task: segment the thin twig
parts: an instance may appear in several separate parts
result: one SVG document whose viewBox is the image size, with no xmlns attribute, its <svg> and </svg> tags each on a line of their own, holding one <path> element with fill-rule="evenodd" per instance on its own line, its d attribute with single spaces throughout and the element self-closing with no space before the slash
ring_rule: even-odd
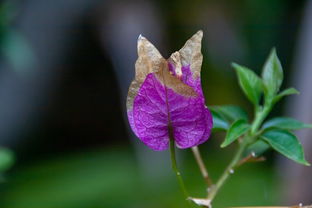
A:
<svg viewBox="0 0 312 208">
<path fill-rule="evenodd" d="M 251 162 L 261 162 L 266 160 L 266 158 L 262 156 L 260 157 L 256 157 L 251 154 L 246 157 L 240 160 L 236 166 L 237 167 L 238 167 L 244 164 L 244 163 Z"/>
<path fill-rule="evenodd" d="M 193 148 L 192 146 L 192 151 L 194 155 L 196 161 L 198 165 L 202 175 L 206 183 L 208 188 L 212 186 L 213 184 L 213 183 L 210 177 L 209 176 L 207 169 L 204 163 L 199 150 L 198 147 L 199 146 L 194 146 Z"/>
</svg>

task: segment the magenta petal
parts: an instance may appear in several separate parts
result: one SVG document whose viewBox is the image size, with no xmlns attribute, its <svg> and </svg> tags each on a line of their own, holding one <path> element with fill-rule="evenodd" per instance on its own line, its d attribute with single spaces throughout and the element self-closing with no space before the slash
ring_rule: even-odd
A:
<svg viewBox="0 0 312 208">
<path fill-rule="evenodd" d="M 205 105 L 205 101 L 201 86 L 200 75 L 202 60 L 201 47 L 202 31 L 199 31 L 191 37 L 180 50 L 173 53 L 167 60 L 163 58 L 157 49 L 145 38 L 140 36 L 138 40 L 138 58 L 135 65 L 136 71 L 135 80 L 130 84 L 127 100 L 127 111 L 130 125 L 137 137 L 149 147 L 154 150 L 159 151 L 167 149 L 169 145 L 169 139 L 174 139 L 176 144 L 180 148 L 189 148 L 200 144 L 206 141 L 210 136 L 212 125 L 212 117 L 209 111 Z M 169 128 L 172 133 L 172 138 L 169 138 Z"/>
<path fill-rule="evenodd" d="M 207 128 L 206 128 L 204 133 L 201 139 L 200 139 L 198 144 L 197 145 L 201 144 L 207 141 L 210 136 L 212 127 L 213 127 L 213 118 L 210 112 L 206 106 L 203 108 L 205 108 L 203 113 L 205 114 L 205 123 L 207 124 Z"/>
<path fill-rule="evenodd" d="M 133 128 L 132 128 L 139 139 L 152 149 L 158 151 L 164 150 L 168 148 L 169 141 L 168 130 L 168 117 L 166 104 L 165 89 L 152 73 L 150 73 L 146 78 L 143 84 L 142 84 L 136 97 L 134 100 L 133 109 L 132 116 L 133 114 Z"/>
<path fill-rule="evenodd" d="M 212 117 L 209 111 L 205 105 L 205 101 L 201 87 L 200 79 L 198 78 L 194 80 L 190 70 L 189 65 L 181 68 L 183 73 L 182 77 L 182 81 L 186 84 L 194 88 L 198 95 L 197 97 L 185 97 L 181 95 L 177 94 L 171 90 L 168 90 L 168 96 L 172 99 L 168 100 L 170 111 L 170 119 L 174 128 L 174 135 L 176 143 L 179 148 L 187 148 L 201 144 L 205 142 L 209 137 L 211 132 L 212 124 Z"/>
<path fill-rule="evenodd" d="M 168 130 L 169 118 L 173 129 L 174 138 L 176 143 L 179 148 L 188 148 L 202 143 L 208 139 L 212 125 L 212 119 L 209 111 L 204 104 L 204 100 L 200 87 L 198 90 L 200 91 L 198 97 L 187 97 L 178 94 L 171 89 L 166 90 L 153 73 L 150 73 L 140 88 L 133 105 L 133 111 L 129 111 L 128 113 L 130 124 L 135 133 L 140 139 L 142 141 L 153 150 L 159 151 L 167 149 L 169 144 L 169 135 Z"/>
<path fill-rule="evenodd" d="M 171 111 L 170 120 L 171 118 L 174 134 L 174 138 L 178 147 L 181 148 L 188 148 L 200 144 L 203 137 L 209 125 L 206 118 L 206 112 L 201 97 L 193 98 L 185 98 L 180 95 L 175 95 L 169 90 L 168 94 L 174 98 L 169 101 L 169 105 L 175 103 L 184 103 L 177 108 Z M 205 140 L 209 139 L 207 137 Z"/>
</svg>

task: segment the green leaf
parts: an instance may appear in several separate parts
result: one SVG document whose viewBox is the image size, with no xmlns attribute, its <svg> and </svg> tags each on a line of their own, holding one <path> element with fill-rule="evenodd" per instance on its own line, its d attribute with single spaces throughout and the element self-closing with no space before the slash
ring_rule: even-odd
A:
<svg viewBox="0 0 312 208">
<path fill-rule="evenodd" d="M 210 109 L 218 114 L 224 119 L 231 123 L 232 122 L 237 121 L 235 120 L 243 119 L 247 121 L 248 120 L 248 116 L 246 112 L 241 108 L 237 106 L 229 105 L 225 105 L 221 106 L 212 106 L 208 108 Z"/>
<path fill-rule="evenodd" d="M 267 99 L 273 99 L 273 98 L 279 90 L 283 80 L 283 70 L 280 62 L 277 56 L 276 51 L 275 49 L 272 49 L 270 54 L 263 68 L 262 75 L 263 82 L 264 88 L 264 92 Z"/>
<path fill-rule="evenodd" d="M 294 88 L 288 88 L 284 90 L 280 93 L 279 94 L 278 96 L 283 96 L 281 97 L 294 94 L 299 94 L 300 92 Z"/>
<path fill-rule="evenodd" d="M 223 148 L 227 146 L 233 142 L 248 131 L 250 127 L 250 125 L 244 119 L 240 119 L 240 120 L 235 121 L 231 126 L 228 131 L 226 135 L 226 137 L 224 141 L 221 145 L 222 149 Z"/>
<path fill-rule="evenodd" d="M 284 90 L 275 97 L 273 102 L 275 103 L 279 101 L 279 100 L 285 96 L 296 94 L 299 94 L 299 91 L 294 88 L 289 88 Z"/>
<path fill-rule="evenodd" d="M 229 126 L 229 125 L 228 121 L 227 121 L 221 116 L 219 114 L 213 110 L 211 110 L 211 113 L 213 117 L 213 127 L 212 129 L 214 132 L 219 131 L 226 130 L 224 131 L 228 130 Z"/>
<path fill-rule="evenodd" d="M 295 130 L 305 128 L 312 128 L 312 124 L 306 124 L 302 122 L 292 118 L 284 117 L 276 117 L 278 118 L 274 118 L 268 121 L 263 124 L 263 129 L 274 128 L 276 128 L 288 130 Z"/>
<path fill-rule="evenodd" d="M 270 149 L 270 145 L 266 142 L 263 141 L 263 140 L 259 140 L 249 146 L 244 153 L 244 156 L 247 156 L 251 154 L 252 152 L 255 153 L 256 156 L 260 156 L 261 155 L 266 151 L 269 149 Z"/>
<path fill-rule="evenodd" d="M 253 103 L 257 105 L 259 102 L 262 91 L 262 82 L 260 78 L 251 70 L 243 66 L 233 63 L 232 65 L 235 69 L 236 70 L 239 81 L 240 86 L 243 91 L 249 100 Z"/>
<path fill-rule="evenodd" d="M 297 138 L 296 136 L 289 132 L 284 130 L 272 130 L 263 134 L 262 139 L 270 144 L 273 149 L 290 159 L 298 163 L 308 166 L 310 165 L 305 159 L 303 149 L 301 144 Z"/>
</svg>

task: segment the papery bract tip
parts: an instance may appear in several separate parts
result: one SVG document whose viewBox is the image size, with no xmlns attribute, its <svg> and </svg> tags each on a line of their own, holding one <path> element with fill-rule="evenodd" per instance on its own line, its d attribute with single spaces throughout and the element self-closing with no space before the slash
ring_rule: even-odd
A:
<svg viewBox="0 0 312 208">
<path fill-rule="evenodd" d="M 138 37 L 138 41 L 142 39 L 146 39 L 145 38 L 141 33 Z"/>
<path fill-rule="evenodd" d="M 152 149 L 157 151 L 166 150 L 169 146 L 169 126 L 171 130 L 177 147 L 184 149 L 199 145 L 207 140 L 210 136 L 212 125 L 212 117 L 208 109 L 205 105 L 205 101 L 201 86 L 200 76 L 200 72 L 202 61 L 201 47 L 202 31 L 200 30 L 188 40 L 181 50 L 174 53 L 168 60 L 164 59 L 154 45 L 141 35 L 138 38 L 138 58 L 136 62 L 136 76 L 129 89 L 127 106 L 129 122 L 133 131 L 142 142 Z"/>
<path fill-rule="evenodd" d="M 203 37 L 203 31 L 202 30 L 198 30 L 196 34 L 194 35 L 197 35 L 201 37 Z"/>
</svg>

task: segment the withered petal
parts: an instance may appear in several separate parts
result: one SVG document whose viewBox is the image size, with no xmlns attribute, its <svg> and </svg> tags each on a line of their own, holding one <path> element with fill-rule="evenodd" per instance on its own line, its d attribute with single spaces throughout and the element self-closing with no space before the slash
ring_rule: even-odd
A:
<svg viewBox="0 0 312 208">
<path fill-rule="evenodd" d="M 168 148 L 169 140 L 169 126 L 173 127 L 173 134 L 177 147 L 182 148 L 188 148 L 205 142 L 209 137 L 212 126 L 212 117 L 209 111 L 205 105 L 205 101 L 201 86 L 200 76 L 200 72 L 202 60 L 201 47 L 202 32 L 199 31 L 189 39 L 181 50 L 172 54 L 168 60 L 164 59 L 154 45 L 141 35 L 138 40 L 138 58 L 135 65 L 136 72 L 134 81 L 131 83 L 127 99 L 127 112 L 131 128 L 139 139 L 152 149 L 158 151 L 164 150 Z"/>
<path fill-rule="evenodd" d="M 181 60 L 182 66 L 186 66 L 190 65 L 190 67 L 192 74 L 195 79 L 199 77 L 200 76 L 201 68 L 203 57 L 201 51 L 201 43 L 203 35 L 203 32 L 200 30 L 192 36 L 179 51 Z"/>
<path fill-rule="evenodd" d="M 139 88 L 144 81 L 146 77 L 149 73 L 156 72 L 160 71 L 160 69 L 166 62 L 166 61 L 161 55 L 154 45 L 141 35 L 138 37 L 137 46 L 138 58 L 135 64 L 135 78 L 131 84 L 129 88 L 127 100 L 127 110 L 132 109 L 134 99 L 138 92 Z"/>
</svg>

